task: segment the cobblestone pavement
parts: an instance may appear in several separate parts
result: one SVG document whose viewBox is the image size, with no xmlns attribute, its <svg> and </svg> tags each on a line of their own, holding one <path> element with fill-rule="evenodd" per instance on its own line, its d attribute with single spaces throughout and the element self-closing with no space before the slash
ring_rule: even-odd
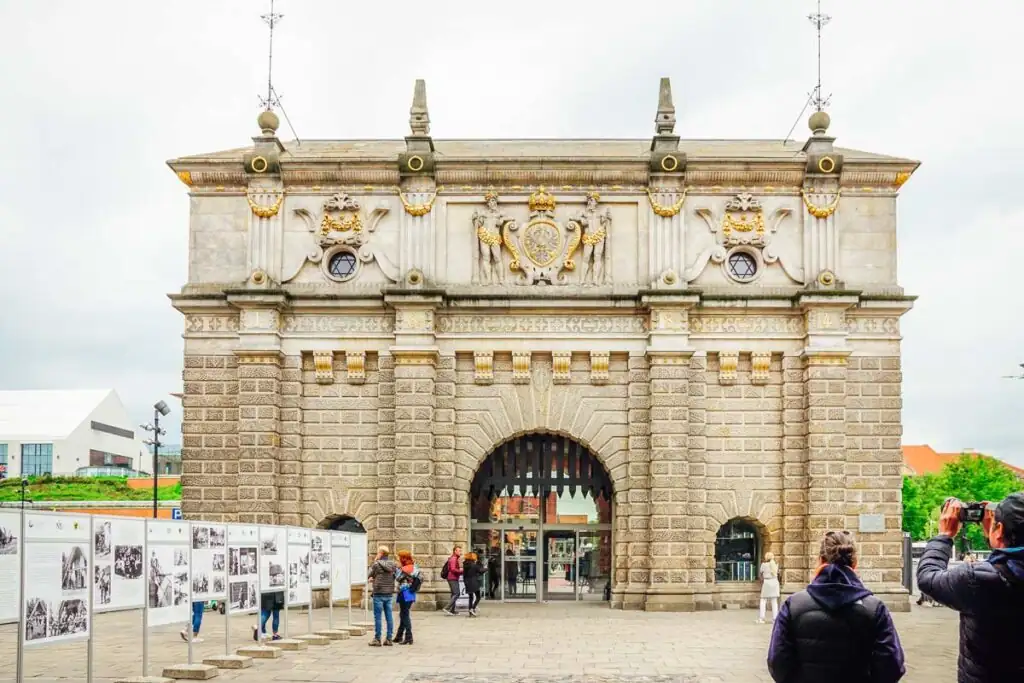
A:
<svg viewBox="0 0 1024 683">
<path fill-rule="evenodd" d="M 614 611 L 598 605 L 485 605 L 479 618 L 448 617 L 439 613 L 414 613 L 415 645 L 386 648 L 368 648 L 369 635 L 297 652 L 285 652 L 278 660 L 257 660 L 251 669 L 222 671 L 216 680 L 258 683 L 277 681 L 343 683 L 608 683 L 709 683 L 770 681 L 764 662 L 771 627 L 755 624 L 756 612 L 735 610 L 687 614 Z M 908 683 L 942 683 L 955 681 L 958 618 L 946 608 L 915 608 L 913 613 L 893 615 L 907 654 Z M 94 682 L 109 683 L 119 678 L 141 675 L 141 612 L 98 615 L 94 626 Z M 85 681 L 86 646 L 84 642 L 29 648 L 25 654 L 26 678 L 38 683 Z M 187 660 L 187 646 L 178 635 L 179 628 L 161 627 L 150 630 L 151 675 Z M 195 661 L 224 652 L 224 617 L 208 611 L 203 626 L 204 643 L 194 646 Z M 2 625 L 0 633 L 0 683 L 13 683 L 17 629 Z M 232 649 L 251 643 L 253 617 L 234 617 L 231 621 Z M 290 636 L 307 632 L 307 614 L 294 611 L 289 616 Z M 315 611 L 315 629 L 327 628 L 327 610 Z M 346 611 L 336 610 L 337 623 L 346 624 Z"/>
</svg>

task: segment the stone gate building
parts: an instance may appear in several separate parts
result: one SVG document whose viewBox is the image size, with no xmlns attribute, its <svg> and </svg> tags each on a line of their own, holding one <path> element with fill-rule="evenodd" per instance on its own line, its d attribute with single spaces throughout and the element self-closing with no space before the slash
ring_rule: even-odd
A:
<svg viewBox="0 0 1024 683">
<path fill-rule="evenodd" d="M 540 554 L 544 581 L 564 567 L 567 582 L 583 573 L 582 550 L 602 546 L 589 564 L 607 566 L 605 597 L 616 607 L 655 610 L 705 609 L 755 598 L 754 570 L 763 552 L 773 551 L 782 567 L 784 590 L 800 588 L 814 567 L 820 534 L 829 527 L 858 530 L 864 581 L 899 609 L 908 605 L 901 581 L 901 419 L 900 318 L 912 304 L 897 282 L 895 200 L 915 161 L 834 147 L 824 112 L 812 114 L 807 142 L 679 139 L 668 79 L 661 86 L 652 140 L 433 140 L 423 82 L 417 82 L 406 139 L 280 142 L 273 112 L 259 115 L 260 133 L 249 147 L 170 161 L 191 196 L 189 278 L 172 303 L 185 317 L 182 511 L 191 518 L 316 526 L 353 518 L 367 528 L 369 543 L 411 548 L 422 567 L 438 567 L 454 543 L 475 544 L 474 524 L 485 522 L 497 563 Z M 546 501 L 571 493 L 598 499 L 596 519 L 578 518 L 608 537 L 591 544 L 576 539 L 576 559 L 549 568 L 545 524 L 569 540 L 573 526 Z M 542 572 L 508 575 L 508 597 Z"/>
</svg>

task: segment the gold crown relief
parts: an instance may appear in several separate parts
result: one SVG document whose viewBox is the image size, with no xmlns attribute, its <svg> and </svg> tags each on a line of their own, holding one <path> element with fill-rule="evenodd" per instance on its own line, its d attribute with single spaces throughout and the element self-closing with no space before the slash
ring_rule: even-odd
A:
<svg viewBox="0 0 1024 683">
<path fill-rule="evenodd" d="M 556 201 L 554 196 L 546 192 L 543 186 L 531 194 L 528 201 L 530 211 L 546 211 L 553 212 L 556 205 Z"/>
<path fill-rule="evenodd" d="M 497 200 L 499 196 L 495 190 L 491 189 L 486 192 L 484 196 L 485 203 L 491 200 Z"/>
</svg>

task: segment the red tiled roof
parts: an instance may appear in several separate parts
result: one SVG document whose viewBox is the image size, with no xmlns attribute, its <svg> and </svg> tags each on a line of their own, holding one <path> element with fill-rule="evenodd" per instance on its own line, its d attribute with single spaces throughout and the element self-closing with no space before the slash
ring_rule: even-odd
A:
<svg viewBox="0 0 1024 683">
<path fill-rule="evenodd" d="M 946 463 L 954 461 L 964 453 L 969 453 L 974 451 L 968 451 L 953 453 L 939 453 L 927 445 L 904 445 L 902 448 L 904 464 L 916 475 L 938 473 Z M 1006 466 L 1024 478 L 1024 469 L 1002 461 Z M 980 453 L 974 453 L 978 455 L 985 455 Z"/>
</svg>

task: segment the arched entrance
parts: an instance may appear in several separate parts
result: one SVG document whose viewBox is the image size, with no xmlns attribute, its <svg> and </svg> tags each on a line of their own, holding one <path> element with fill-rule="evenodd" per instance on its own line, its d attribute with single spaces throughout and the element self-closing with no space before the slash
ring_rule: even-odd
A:
<svg viewBox="0 0 1024 683">
<path fill-rule="evenodd" d="M 507 601 L 606 601 L 610 600 L 613 559 L 612 529 L 613 487 L 608 472 L 588 448 L 567 437 L 553 434 L 527 434 L 501 444 L 483 460 L 470 487 L 470 550 L 485 562 L 484 599 Z"/>
</svg>

